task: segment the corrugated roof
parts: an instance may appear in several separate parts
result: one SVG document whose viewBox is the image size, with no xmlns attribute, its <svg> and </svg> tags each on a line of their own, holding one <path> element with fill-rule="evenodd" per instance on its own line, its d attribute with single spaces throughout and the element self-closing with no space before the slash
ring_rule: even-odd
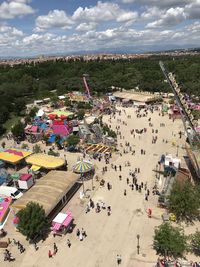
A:
<svg viewBox="0 0 200 267">
<path fill-rule="evenodd" d="M 13 205 L 11 205 L 15 208 L 21 209 L 26 207 L 27 203 L 31 201 L 35 202 L 43 206 L 46 215 L 48 216 L 49 214 L 54 208 L 62 198 L 72 187 L 76 182 L 79 176 L 72 172 L 58 171 L 50 171 L 48 174 L 38 180 L 37 181 L 35 185 L 28 190 L 30 191 L 25 192 L 21 198 L 15 201 Z"/>
</svg>

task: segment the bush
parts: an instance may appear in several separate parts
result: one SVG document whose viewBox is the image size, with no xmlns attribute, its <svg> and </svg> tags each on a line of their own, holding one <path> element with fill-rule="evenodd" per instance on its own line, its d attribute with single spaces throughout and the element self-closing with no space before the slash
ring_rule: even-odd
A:
<svg viewBox="0 0 200 267">
<path fill-rule="evenodd" d="M 33 147 L 33 152 L 36 153 L 42 153 L 41 147 L 37 144 L 34 146 Z"/>
</svg>

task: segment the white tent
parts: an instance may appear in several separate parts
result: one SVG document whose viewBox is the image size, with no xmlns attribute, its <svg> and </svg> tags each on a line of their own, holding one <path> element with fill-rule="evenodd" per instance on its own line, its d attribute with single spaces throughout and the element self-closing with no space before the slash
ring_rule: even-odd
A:
<svg viewBox="0 0 200 267">
<path fill-rule="evenodd" d="M 46 114 L 45 113 L 43 109 L 39 109 L 39 110 L 36 115 L 38 117 L 42 117 Z"/>
</svg>

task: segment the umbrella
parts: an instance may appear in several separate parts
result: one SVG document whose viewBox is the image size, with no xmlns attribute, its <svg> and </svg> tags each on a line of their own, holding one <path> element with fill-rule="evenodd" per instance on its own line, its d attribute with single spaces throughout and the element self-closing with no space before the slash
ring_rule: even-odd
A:
<svg viewBox="0 0 200 267">
<path fill-rule="evenodd" d="M 92 171 L 93 166 L 94 166 L 91 162 L 87 161 L 85 161 L 81 160 L 80 162 L 79 160 L 73 168 L 73 170 L 75 173 L 79 173 L 83 174 L 89 172 L 91 169 Z"/>
</svg>

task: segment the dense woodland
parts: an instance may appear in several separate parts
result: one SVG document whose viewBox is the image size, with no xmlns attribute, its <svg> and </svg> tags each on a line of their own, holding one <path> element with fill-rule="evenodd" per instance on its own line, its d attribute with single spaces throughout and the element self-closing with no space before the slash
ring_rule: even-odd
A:
<svg viewBox="0 0 200 267">
<path fill-rule="evenodd" d="M 164 82 L 164 77 L 159 65 L 159 60 L 163 60 L 166 66 L 170 71 L 175 72 L 178 80 L 181 84 L 184 91 L 189 93 L 200 95 L 200 55 L 195 56 L 167 57 L 154 56 L 146 59 L 135 59 L 130 61 L 126 60 L 112 61 L 101 61 L 85 62 L 81 61 L 73 62 L 65 62 L 61 61 L 53 62 L 48 62 L 37 64 L 18 65 L 13 67 L 9 66 L 0 66 L 0 126 L 4 125 L 11 117 L 14 118 L 18 116 L 22 116 L 25 104 L 37 99 L 51 96 L 50 91 L 56 89 L 58 95 L 75 90 L 84 91 L 84 86 L 82 77 L 85 73 L 89 75 L 89 84 L 93 94 L 99 95 L 111 91 L 111 86 L 121 87 L 126 89 L 130 89 L 138 86 L 140 90 L 155 92 L 161 91 L 165 92 L 170 90 L 169 85 Z"/>
</svg>

